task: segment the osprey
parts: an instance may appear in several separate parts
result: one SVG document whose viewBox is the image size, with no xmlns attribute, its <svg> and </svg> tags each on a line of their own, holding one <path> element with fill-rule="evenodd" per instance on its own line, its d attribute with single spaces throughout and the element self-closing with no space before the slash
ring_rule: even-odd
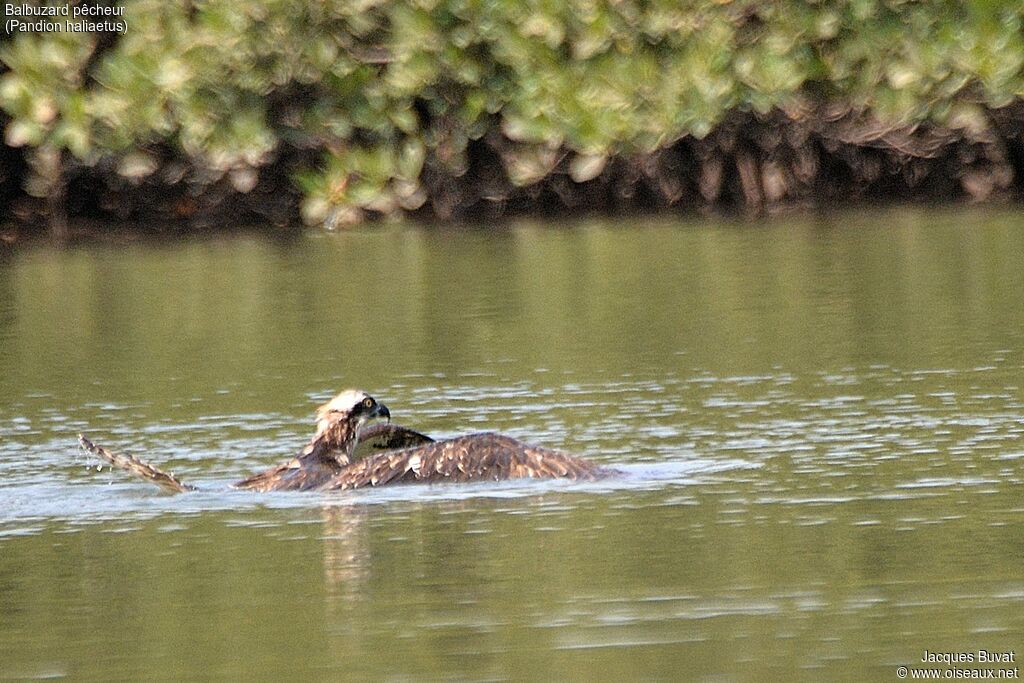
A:
<svg viewBox="0 0 1024 683">
<path fill-rule="evenodd" d="M 347 389 L 317 409 L 317 429 L 310 441 L 295 457 L 280 465 L 235 483 L 234 488 L 261 491 L 313 490 L 341 490 L 408 482 L 501 480 L 520 478 L 547 478 L 596 479 L 616 472 L 563 452 L 531 445 L 508 436 L 494 433 L 477 433 L 440 441 L 410 429 L 390 424 L 390 410 L 364 391 Z M 79 434 L 79 441 L 86 450 L 114 465 L 169 489 L 180 492 L 195 489 L 160 468 L 130 455 L 113 453 Z M 388 419 L 386 424 L 365 425 L 375 418 Z"/>
</svg>

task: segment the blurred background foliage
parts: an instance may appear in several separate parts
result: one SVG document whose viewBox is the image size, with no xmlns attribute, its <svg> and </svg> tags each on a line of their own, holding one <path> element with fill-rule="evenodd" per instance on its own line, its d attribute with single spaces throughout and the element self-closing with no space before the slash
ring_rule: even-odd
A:
<svg viewBox="0 0 1024 683">
<path fill-rule="evenodd" d="M 819 2 L 736 0 L 359 0 L 349 1 L 123 0 L 126 34 L 15 33 L 0 44 L 4 203 L 22 219 L 58 210 L 78 215 L 187 218 L 250 214 L 288 223 L 300 213 L 307 223 L 333 226 L 414 212 L 442 218 L 536 207 L 611 209 L 640 206 L 740 205 L 756 209 L 835 196 L 914 195 L 986 197 L 1018 193 L 1023 166 L 1024 1 L 823 0 Z"/>
</svg>

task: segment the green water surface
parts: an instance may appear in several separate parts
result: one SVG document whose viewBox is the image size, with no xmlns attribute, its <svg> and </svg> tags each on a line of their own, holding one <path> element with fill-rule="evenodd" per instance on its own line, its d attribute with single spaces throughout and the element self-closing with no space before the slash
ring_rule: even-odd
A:
<svg viewBox="0 0 1024 683">
<path fill-rule="evenodd" d="M 896 666 L 919 664 L 923 652 L 1024 651 L 1024 214 L 1014 211 L 902 211 L 789 218 L 751 225 L 704 220 L 515 225 L 496 229 L 378 228 L 277 240 L 249 234 L 181 242 L 99 243 L 60 249 L 40 245 L 0 254 L 0 679 L 145 680 L 896 680 Z M 230 492 L 228 483 L 286 458 L 309 438 L 314 406 L 344 387 L 363 387 L 389 405 L 395 420 L 439 437 L 492 428 L 624 469 L 625 477 L 596 483 L 518 482 L 399 487 L 337 494 Z M 75 447 L 77 432 L 166 465 L 200 491 L 175 497 L 118 473 L 101 471 Z"/>
</svg>

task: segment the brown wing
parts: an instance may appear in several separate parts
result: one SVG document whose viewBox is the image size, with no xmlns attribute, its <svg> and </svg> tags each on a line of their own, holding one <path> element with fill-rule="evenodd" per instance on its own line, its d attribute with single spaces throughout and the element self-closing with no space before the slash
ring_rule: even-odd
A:
<svg viewBox="0 0 1024 683">
<path fill-rule="evenodd" d="M 264 492 L 271 491 L 300 491 L 320 488 L 339 472 L 340 467 L 334 460 L 306 458 L 300 456 L 263 472 L 251 476 L 232 485 L 235 488 Z"/>
<path fill-rule="evenodd" d="M 500 480 L 531 477 L 546 478 L 594 479 L 612 472 L 585 460 L 554 450 L 533 446 L 500 434 L 484 433 L 459 437 L 414 448 L 382 453 L 357 462 L 343 469 L 325 485 L 325 489 L 348 489 L 404 482 L 425 481 L 456 481 Z"/>
<path fill-rule="evenodd" d="M 247 478 L 232 485 L 235 488 L 264 492 L 271 491 L 284 491 L 307 490 L 321 487 L 340 471 L 342 467 L 333 456 L 328 446 L 321 440 L 315 440 L 306 446 L 297 456 L 282 464 Z"/>
</svg>

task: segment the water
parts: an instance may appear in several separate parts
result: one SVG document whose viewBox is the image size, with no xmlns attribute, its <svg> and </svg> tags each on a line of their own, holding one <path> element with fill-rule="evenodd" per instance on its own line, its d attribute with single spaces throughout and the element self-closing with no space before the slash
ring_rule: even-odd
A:
<svg viewBox="0 0 1024 683">
<path fill-rule="evenodd" d="M 752 226 L 705 221 L 513 226 L 496 231 L 384 228 L 275 241 L 249 235 L 178 243 L 93 244 L 60 251 L 40 246 L 0 255 L 0 679 L 239 679 L 894 680 L 897 665 L 918 663 L 923 652 L 1021 651 L 1024 622 L 1024 393 L 1024 216 L 1012 211 L 912 211 L 785 219 Z M 255 494 L 227 491 L 227 484 L 291 455 L 309 435 L 316 403 L 351 385 L 367 389 L 389 405 L 396 421 L 439 436 L 492 428 L 624 469 L 624 478 L 593 483 L 521 482 L 388 488 L 339 494 Z M 201 491 L 176 497 L 97 465 L 75 447 L 78 432 L 162 463 Z"/>
</svg>

